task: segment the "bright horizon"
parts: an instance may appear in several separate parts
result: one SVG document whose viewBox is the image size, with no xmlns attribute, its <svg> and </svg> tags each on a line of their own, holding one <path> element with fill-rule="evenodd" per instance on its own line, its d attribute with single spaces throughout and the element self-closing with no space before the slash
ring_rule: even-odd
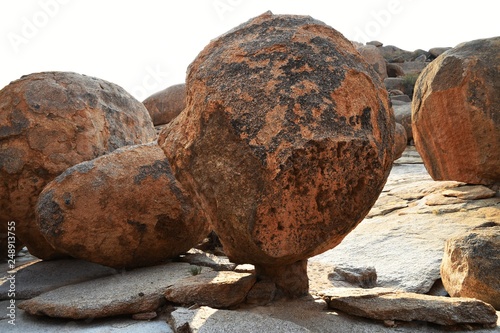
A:
<svg viewBox="0 0 500 333">
<path fill-rule="evenodd" d="M 120 85 L 141 101 L 150 95 L 171 85 L 184 82 L 187 67 L 204 47 L 214 38 L 251 18 L 270 10 L 275 14 L 288 14 L 309 15 L 333 27 L 350 40 L 364 42 L 375 40 L 410 51 L 418 49 L 428 50 L 433 47 L 452 47 L 462 42 L 500 35 L 500 25 L 491 1 L 477 0 L 471 5 L 461 1 L 399 0 L 361 0 L 338 3 L 316 0 L 301 1 L 297 0 L 205 0 L 171 1 L 151 0 L 131 1 L 105 0 L 1 0 L 0 5 L 0 27 L 2 54 L 0 65 L 0 89 L 25 74 L 44 71 L 70 71 L 100 78 Z"/>
</svg>

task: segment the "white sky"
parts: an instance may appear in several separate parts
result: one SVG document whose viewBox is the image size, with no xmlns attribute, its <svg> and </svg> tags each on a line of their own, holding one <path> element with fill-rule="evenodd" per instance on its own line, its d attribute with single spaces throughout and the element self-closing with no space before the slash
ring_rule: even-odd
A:
<svg viewBox="0 0 500 333">
<path fill-rule="evenodd" d="M 141 101 L 152 93 L 177 83 L 184 82 L 186 68 L 210 40 L 243 22 L 268 10 L 276 14 L 295 14 L 310 15 L 326 23 L 344 34 L 348 39 L 360 41 L 378 40 L 387 45 L 395 45 L 406 50 L 425 49 L 441 46 L 454 46 L 461 42 L 500 35 L 499 5 L 493 0 L 464 1 L 460 0 L 287 0 L 134 0 L 0 0 L 0 88 L 25 74 L 43 71 L 70 71 L 93 76 L 113 82 L 123 87 Z"/>
</svg>

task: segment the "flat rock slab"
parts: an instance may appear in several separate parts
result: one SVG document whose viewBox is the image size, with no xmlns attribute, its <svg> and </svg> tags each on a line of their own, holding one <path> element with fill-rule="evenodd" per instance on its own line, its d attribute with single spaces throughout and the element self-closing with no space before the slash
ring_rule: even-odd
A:
<svg viewBox="0 0 500 333">
<path fill-rule="evenodd" d="M 43 317 L 34 317 L 24 313 L 23 311 L 19 310 L 16 317 L 15 325 L 8 324 L 8 320 L 0 320 L 0 332 L 25 333 L 45 333 L 49 332 L 70 333 L 135 333 L 139 332 L 144 333 L 172 333 L 174 332 L 166 322 L 158 320 L 156 321 L 139 321 L 126 318 L 114 318 L 93 320 L 77 321 L 72 321 Z"/>
<path fill-rule="evenodd" d="M 326 308 L 324 300 L 315 300 L 306 297 L 305 299 L 293 300 L 286 300 L 275 302 L 266 306 L 259 306 L 234 311 L 213 309 L 208 307 L 202 307 L 194 309 L 179 308 L 172 313 L 171 327 L 177 332 L 209 333 L 232 332 L 258 333 L 267 332 L 315 332 L 336 333 L 340 332 L 359 333 L 392 333 L 396 332 L 413 333 L 442 333 L 443 331 L 440 327 L 432 326 L 424 322 L 397 322 L 397 328 L 385 327 L 379 322 L 364 318 L 348 315 L 342 312 L 338 312 Z M 477 329 L 474 333 L 500 333 L 500 325 L 494 329 Z"/>
<path fill-rule="evenodd" d="M 431 322 L 441 325 L 474 324 L 480 324 L 495 328 L 498 319 L 495 309 L 490 305 L 482 301 L 470 298 L 454 298 L 434 296 L 411 293 L 399 292 L 384 288 L 363 289 L 359 288 L 335 288 L 323 292 L 323 298 L 327 303 L 329 308 L 344 311 L 350 314 L 378 320 L 419 321 Z"/>
<path fill-rule="evenodd" d="M 39 261 L 15 270 L 15 279 L 16 283 L 15 298 L 19 300 L 24 299 L 29 299 L 51 290 L 64 286 L 115 274 L 117 271 L 111 268 L 96 264 L 74 259 L 63 259 L 65 260 L 47 261 Z M 4 272 L 0 281 L 0 300 L 11 299 L 8 296 L 9 284 L 6 279 L 11 274 Z"/>
<path fill-rule="evenodd" d="M 168 301 L 179 304 L 195 304 L 213 307 L 214 308 L 228 308 L 243 302 L 247 294 L 256 281 L 256 276 L 248 273 L 226 272 L 222 271 L 220 272 L 210 271 L 198 275 L 187 278 L 167 288 L 165 293 L 165 297 Z"/>
<path fill-rule="evenodd" d="M 208 307 L 201 307 L 194 310 L 179 308 L 171 314 L 173 319 L 173 324 L 175 332 L 209 333 L 226 332 L 250 332 L 300 333 L 312 332 L 307 329 L 291 322 L 273 318 L 267 316 L 245 312 L 240 312 L 225 310 L 219 310 Z"/>
<path fill-rule="evenodd" d="M 496 192 L 483 185 L 467 185 L 469 186 L 464 186 L 449 190 L 444 191 L 442 195 L 449 197 L 455 197 L 464 200 L 470 200 L 485 199 L 493 197 L 496 195 Z"/>
<path fill-rule="evenodd" d="M 33 315 L 44 315 L 53 317 L 77 319 L 96 318 L 149 312 L 154 311 L 165 302 L 163 295 L 169 286 L 184 278 L 191 276 L 189 263 L 169 263 L 163 265 L 133 270 L 94 280 L 62 287 L 48 292 L 19 304 L 20 308 Z"/>
</svg>

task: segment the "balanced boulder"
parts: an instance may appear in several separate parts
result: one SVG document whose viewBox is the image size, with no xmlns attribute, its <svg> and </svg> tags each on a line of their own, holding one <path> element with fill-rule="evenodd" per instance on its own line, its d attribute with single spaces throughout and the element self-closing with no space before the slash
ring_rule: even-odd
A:
<svg viewBox="0 0 500 333">
<path fill-rule="evenodd" d="M 274 15 L 268 12 L 243 24 L 214 40 L 201 52 L 187 70 L 187 108 L 161 132 L 159 142 L 166 154 L 178 179 L 206 211 L 227 255 L 234 263 L 255 263 L 258 278 L 275 282 L 279 292 L 291 297 L 307 294 L 307 258 L 336 246 L 366 215 L 382 190 L 393 160 L 394 120 L 386 91 L 377 74 L 362 58 L 350 42 L 334 29 L 308 16 Z"/>
<path fill-rule="evenodd" d="M 412 109 L 412 125 L 415 145 L 428 171 L 434 180 L 452 180 L 476 184 L 491 185 L 500 182 L 500 89 L 500 36 L 496 38 L 477 40 L 461 44 L 454 48 L 443 53 L 425 68 L 416 83 Z"/>
<path fill-rule="evenodd" d="M 45 72 L 27 75 L 11 83 L 0 91 L 0 234 L 6 233 L 8 222 L 14 221 L 16 225 L 16 234 L 33 255 L 45 259 L 53 258 L 59 256 L 45 240 L 36 227 L 34 209 L 37 198 L 45 185 L 69 167 L 112 151 L 122 146 L 149 142 L 154 140 L 156 135 L 153 125 L 145 107 L 120 87 L 107 81 L 70 72 Z M 1 239 L 2 249 L 7 249 L 3 245 L 6 239 Z"/>
<path fill-rule="evenodd" d="M 186 88 L 185 84 L 178 84 L 169 87 L 152 95 L 143 101 L 144 104 L 150 115 L 155 126 L 167 124 L 173 119 L 185 108 Z"/>
<path fill-rule="evenodd" d="M 116 268 L 128 268 L 152 265 L 181 254 L 202 241 L 209 231 L 208 224 L 204 214 L 194 204 L 173 176 L 168 162 L 161 148 L 155 142 L 151 144 L 125 147 L 91 161 L 83 162 L 70 168 L 46 186 L 40 195 L 36 210 L 41 233 L 54 248 L 69 254 L 73 257 Z"/>
</svg>

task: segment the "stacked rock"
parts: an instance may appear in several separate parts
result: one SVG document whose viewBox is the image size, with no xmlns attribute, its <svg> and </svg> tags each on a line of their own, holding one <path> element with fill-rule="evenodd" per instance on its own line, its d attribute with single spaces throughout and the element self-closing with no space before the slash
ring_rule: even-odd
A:
<svg viewBox="0 0 500 333">
<path fill-rule="evenodd" d="M 47 72 L 27 75 L 3 88 L 0 92 L 0 179 L 0 233 L 6 233 L 8 223 L 13 220 L 16 224 L 16 234 L 19 239 L 18 244 L 24 243 L 32 254 L 40 258 L 49 259 L 67 255 L 54 249 L 41 234 L 35 222 L 34 207 L 40 193 L 46 184 L 68 168 L 81 162 L 93 159 L 123 146 L 145 143 L 155 140 L 156 134 L 150 117 L 144 106 L 119 86 L 103 80 L 74 73 L 64 72 Z M 6 239 L 0 239 L 2 249 L 6 249 Z"/>
</svg>

